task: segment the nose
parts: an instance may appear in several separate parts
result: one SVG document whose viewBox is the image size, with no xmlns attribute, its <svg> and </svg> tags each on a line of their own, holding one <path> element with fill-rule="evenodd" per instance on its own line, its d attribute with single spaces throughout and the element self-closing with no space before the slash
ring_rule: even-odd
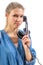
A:
<svg viewBox="0 0 43 65">
<path fill-rule="evenodd" d="M 18 23 L 20 20 L 21 22 L 21 17 L 20 16 L 18 17 L 17 18 Z"/>
</svg>

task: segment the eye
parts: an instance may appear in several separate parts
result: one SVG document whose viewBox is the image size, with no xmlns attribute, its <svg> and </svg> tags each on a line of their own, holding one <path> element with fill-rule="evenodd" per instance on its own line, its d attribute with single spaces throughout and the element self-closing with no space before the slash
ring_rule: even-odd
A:
<svg viewBox="0 0 43 65">
<path fill-rule="evenodd" d="M 23 15 L 19 16 L 22 17 L 23 17 Z"/>
<path fill-rule="evenodd" d="M 12 16 L 14 17 L 18 17 L 18 15 L 16 14 L 14 15 Z"/>
</svg>

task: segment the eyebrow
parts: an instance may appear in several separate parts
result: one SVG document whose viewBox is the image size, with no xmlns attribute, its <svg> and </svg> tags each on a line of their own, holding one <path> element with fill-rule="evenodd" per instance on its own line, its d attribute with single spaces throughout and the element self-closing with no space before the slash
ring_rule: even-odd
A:
<svg viewBox="0 0 43 65">
<path fill-rule="evenodd" d="M 20 15 L 17 14 L 12 15 L 15 17 L 18 17 Z M 23 15 L 22 15 L 19 17 L 23 17 Z"/>
</svg>

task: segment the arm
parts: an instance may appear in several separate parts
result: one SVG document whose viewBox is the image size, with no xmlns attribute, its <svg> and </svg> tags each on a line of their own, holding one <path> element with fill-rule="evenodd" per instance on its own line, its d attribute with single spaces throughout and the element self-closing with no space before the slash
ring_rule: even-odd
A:
<svg viewBox="0 0 43 65">
<path fill-rule="evenodd" d="M 25 35 L 22 39 L 24 49 L 25 53 L 25 65 L 34 65 L 35 63 L 35 59 L 36 53 L 34 49 L 32 47 L 31 39 L 30 39 L 26 36 Z"/>
<path fill-rule="evenodd" d="M 25 62 L 25 65 L 34 65 L 36 60 L 36 56 L 35 58 L 36 54 L 35 50 L 31 47 L 30 46 L 30 50 L 32 57 L 31 61 L 26 61 L 25 59 L 26 64 Z"/>
</svg>

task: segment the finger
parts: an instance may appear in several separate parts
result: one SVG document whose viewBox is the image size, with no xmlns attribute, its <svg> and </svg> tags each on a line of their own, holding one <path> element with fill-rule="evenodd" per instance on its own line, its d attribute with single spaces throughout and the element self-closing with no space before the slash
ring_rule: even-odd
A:
<svg viewBox="0 0 43 65">
<path fill-rule="evenodd" d="M 25 38 L 24 40 L 23 38 L 24 43 L 27 43 L 25 44 L 30 43 L 30 39 Z"/>
<path fill-rule="evenodd" d="M 29 38 L 28 35 L 24 35 L 22 39 L 27 38 Z"/>
</svg>

